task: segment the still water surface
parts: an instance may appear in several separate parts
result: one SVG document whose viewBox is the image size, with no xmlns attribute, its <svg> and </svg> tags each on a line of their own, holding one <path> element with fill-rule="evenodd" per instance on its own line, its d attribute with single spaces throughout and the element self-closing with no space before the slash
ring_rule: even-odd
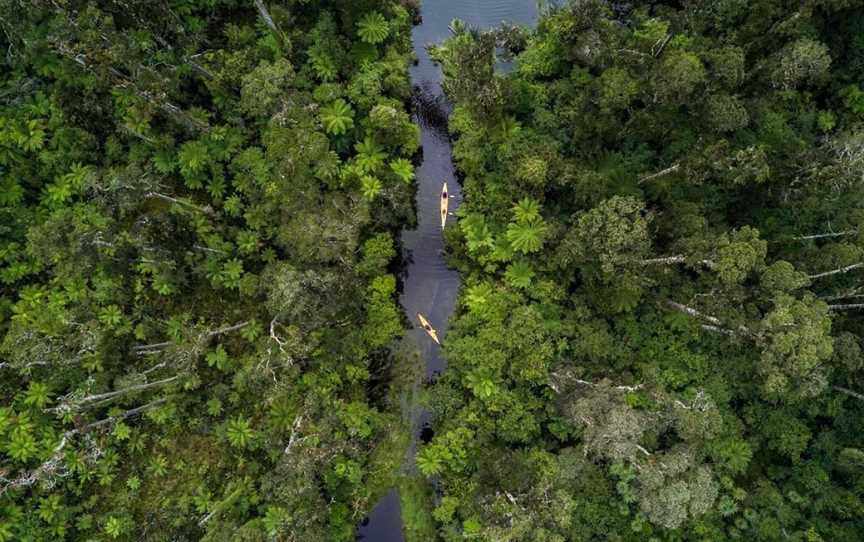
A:
<svg viewBox="0 0 864 542">
<path fill-rule="evenodd" d="M 460 284 L 459 274 L 447 267 L 443 252 L 444 246 L 440 224 L 439 201 L 442 184 L 447 181 L 450 196 L 449 211 L 455 211 L 462 199 L 461 187 L 456 181 L 450 143 L 444 130 L 425 121 L 422 115 L 414 115 L 421 128 L 422 161 L 416 172 L 418 186 L 417 199 L 418 224 L 416 229 L 402 231 L 403 258 L 406 264 L 400 301 L 407 316 L 416 324 L 416 313 L 423 313 L 442 339 L 446 337 L 448 322 L 454 308 Z M 418 62 L 410 70 L 416 100 L 428 103 L 441 99 L 441 71 L 430 60 L 425 48 L 427 44 L 437 43 L 449 37 L 449 23 L 456 18 L 478 28 L 488 28 L 504 22 L 533 25 L 537 17 L 536 0 L 422 0 L 422 23 L 412 30 L 412 39 Z M 403 542 L 398 495 L 394 489 L 382 499 L 359 528 L 357 539 L 366 542 Z M 426 365 L 427 377 L 431 377 L 447 368 L 439 347 L 418 329 L 412 332 Z M 449 216 L 448 224 L 456 217 Z"/>
</svg>

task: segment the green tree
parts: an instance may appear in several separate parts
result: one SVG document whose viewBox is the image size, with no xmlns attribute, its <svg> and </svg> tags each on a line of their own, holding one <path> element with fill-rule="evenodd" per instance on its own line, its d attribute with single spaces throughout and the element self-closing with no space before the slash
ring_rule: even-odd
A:
<svg viewBox="0 0 864 542">
<path fill-rule="evenodd" d="M 758 327 L 768 343 L 762 351 L 760 369 L 764 377 L 764 391 L 770 398 L 810 399 L 826 390 L 830 369 L 825 363 L 832 357 L 833 341 L 830 334 L 831 320 L 825 303 L 809 295 L 800 300 L 784 293 L 774 298 L 772 310 L 766 314 Z"/>
</svg>

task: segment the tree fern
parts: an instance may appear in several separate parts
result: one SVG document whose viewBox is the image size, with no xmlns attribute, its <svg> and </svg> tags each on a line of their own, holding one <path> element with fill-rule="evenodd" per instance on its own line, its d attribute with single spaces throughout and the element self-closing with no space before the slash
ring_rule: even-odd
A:
<svg viewBox="0 0 864 542">
<path fill-rule="evenodd" d="M 361 190 L 363 197 L 369 200 L 375 199 L 382 189 L 382 185 L 379 179 L 368 175 L 364 175 L 361 180 Z"/>
<path fill-rule="evenodd" d="M 541 249 L 543 245 L 544 238 L 548 228 L 542 220 L 533 220 L 527 222 L 509 223 L 506 235 L 514 249 L 525 254 L 535 252 Z"/>
<path fill-rule="evenodd" d="M 358 29 L 358 34 L 363 42 L 373 44 L 377 44 L 385 41 L 389 34 L 389 26 L 384 16 L 377 12 L 373 12 L 366 15 L 357 23 Z"/>
<path fill-rule="evenodd" d="M 244 448 L 248 447 L 254 437 L 254 430 L 251 428 L 248 420 L 239 417 L 229 421 L 226 431 L 226 436 L 231 445 L 238 448 Z"/>
<path fill-rule="evenodd" d="M 532 222 L 540 218 L 540 205 L 536 200 L 526 197 L 517 203 L 512 209 L 515 220 L 520 223 Z"/>
<path fill-rule="evenodd" d="M 468 250 L 472 252 L 480 249 L 484 247 L 489 247 L 493 246 L 493 237 L 483 215 L 478 213 L 470 213 L 458 222 L 465 236 Z"/>
<path fill-rule="evenodd" d="M 25 193 L 23 188 L 17 181 L 7 177 L 6 179 L 0 178 L 0 206 L 10 206 L 18 205 L 24 198 Z"/>
<path fill-rule="evenodd" d="M 334 135 L 342 135 L 352 128 L 354 124 L 353 120 L 354 112 L 348 103 L 342 99 L 338 99 L 328 106 L 322 108 L 320 114 L 321 120 L 327 133 Z"/>
<path fill-rule="evenodd" d="M 295 422 L 296 413 L 296 409 L 288 400 L 279 400 L 270 405 L 268 420 L 268 425 L 278 432 L 284 432 L 289 430 Z"/>
<path fill-rule="evenodd" d="M 527 261 L 522 260 L 509 265 L 505 273 L 505 278 L 508 283 L 514 287 L 524 289 L 529 287 L 535 275 L 533 268 Z"/>
<path fill-rule="evenodd" d="M 361 170 L 366 173 L 372 173 L 382 166 L 386 157 L 386 153 L 383 150 L 372 138 L 367 136 L 364 141 L 354 146 L 358 153 L 356 161 Z"/>
<path fill-rule="evenodd" d="M 207 353 L 205 358 L 209 367 L 215 367 L 219 370 L 224 371 L 229 367 L 230 361 L 227 352 L 221 344 L 219 344 L 216 349 Z"/>
<path fill-rule="evenodd" d="M 38 451 L 37 441 L 32 434 L 32 425 L 28 423 L 22 423 L 20 419 L 24 416 L 19 414 L 19 423 L 11 432 L 9 439 L 6 445 L 6 451 L 9 456 L 19 462 L 24 463 L 37 455 Z"/>
<path fill-rule="evenodd" d="M 181 172 L 184 178 L 184 182 L 188 188 L 193 189 L 201 188 L 203 185 L 202 175 L 209 161 L 209 155 L 207 145 L 201 141 L 188 141 L 181 146 L 178 156 Z"/>
<path fill-rule="evenodd" d="M 109 516 L 106 521 L 104 527 L 106 533 L 112 538 L 117 538 L 122 535 L 125 530 L 124 526 L 124 522 L 120 519 L 113 516 Z"/>
<path fill-rule="evenodd" d="M 409 160 L 401 158 L 390 162 L 390 168 L 401 181 L 407 184 L 412 182 L 415 174 L 413 165 Z"/>
<path fill-rule="evenodd" d="M 442 471 L 445 464 L 445 459 L 441 457 L 440 448 L 430 446 L 422 449 L 420 451 L 417 455 L 416 462 L 419 469 L 424 475 L 429 476 L 438 474 Z"/>
<path fill-rule="evenodd" d="M 338 68 L 335 62 L 325 53 L 317 48 L 312 47 L 308 51 L 309 60 L 315 73 L 321 81 L 327 82 L 335 80 L 338 75 Z"/>
<path fill-rule="evenodd" d="M 470 312 L 478 315 L 482 313 L 488 302 L 490 297 L 494 294 L 494 287 L 487 282 L 485 282 L 469 287 L 466 292 L 465 302 Z"/>
</svg>

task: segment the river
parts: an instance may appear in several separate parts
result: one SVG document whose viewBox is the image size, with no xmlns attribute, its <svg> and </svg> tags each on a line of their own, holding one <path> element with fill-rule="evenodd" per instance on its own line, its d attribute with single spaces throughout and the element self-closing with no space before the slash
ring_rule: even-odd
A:
<svg viewBox="0 0 864 542">
<path fill-rule="evenodd" d="M 416 171 L 418 228 L 402 232 L 403 259 L 405 266 L 400 302 L 408 318 L 417 325 L 417 312 L 424 314 L 443 340 L 446 335 L 449 319 L 454 309 L 460 285 L 459 274 L 446 266 L 439 210 L 439 200 L 443 181 L 448 183 L 451 213 L 457 209 L 463 194 L 456 179 L 449 138 L 440 125 L 426 121 L 423 115 L 414 115 L 421 128 L 422 161 Z M 409 71 L 415 90 L 415 102 L 428 103 L 441 100 L 441 71 L 430 59 L 424 46 L 440 42 L 449 36 L 449 23 L 456 18 L 478 28 L 488 28 L 506 22 L 534 25 L 537 12 L 536 0 L 422 0 L 422 23 L 412 30 L 412 40 L 418 61 Z M 366 542 L 403 542 L 398 495 L 394 489 L 382 499 L 359 528 L 357 539 Z M 427 377 L 433 377 L 447 367 L 440 348 L 419 329 L 412 331 L 426 366 Z M 450 216 L 447 224 L 456 218 Z"/>
</svg>

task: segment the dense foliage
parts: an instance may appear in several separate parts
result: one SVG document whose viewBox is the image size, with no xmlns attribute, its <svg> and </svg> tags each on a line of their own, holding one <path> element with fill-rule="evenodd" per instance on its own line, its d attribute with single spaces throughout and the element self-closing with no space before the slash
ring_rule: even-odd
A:
<svg viewBox="0 0 864 542">
<path fill-rule="evenodd" d="M 407 534 L 413 540 L 480 541 L 859 541 L 864 533 L 864 9 L 863 0 L 692 0 L 677 2 L 571 0 L 544 12 L 535 31 L 506 26 L 486 33 L 454 21 L 452 38 L 430 50 L 443 69 L 456 162 L 464 180 L 465 202 L 445 231 L 451 260 L 466 282 L 444 348 L 450 368 L 427 393 L 435 435 L 417 451 L 416 468 L 434 480 L 435 493 L 402 464 L 413 448 L 401 410 L 422 366 L 401 338 L 405 320 L 396 305 L 395 232 L 414 221 L 411 201 L 420 131 L 409 116 L 412 3 L 392 0 L 169 0 L 161 2 L 0 0 L 0 341 L 0 540 L 352 540 L 357 523 L 388 488 L 400 488 Z M 495 69 L 501 52 L 515 56 L 512 72 Z"/>
<path fill-rule="evenodd" d="M 1 0 L 0 5 L 0 213 L 0 540 L 351 540 L 357 523 L 392 482 L 388 477 L 401 463 L 407 438 L 400 418 L 396 376 L 388 373 L 403 326 L 389 264 L 396 254 L 393 232 L 412 219 L 413 156 L 419 144 L 419 131 L 408 116 L 411 13 L 392 0 L 288 0 L 280 2 L 221 0 L 170 0 L 162 2 Z"/>
<path fill-rule="evenodd" d="M 861 345 L 864 302 L 864 4 L 858 0 L 724 0 L 610 3 L 599 0 L 572 0 L 542 16 L 536 32 L 511 28 L 482 33 L 454 23 L 452 37 L 432 51 L 445 73 L 444 88 L 456 107 L 450 118 L 455 157 L 464 176 L 465 202 L 447 233 L 453 263 L 462 271 L 466 287 L 444 348 L 450 365 L 429 396 L 437 434 L 417 455 L 419 469 L 438 478 L 441 494 L 435 513 L 443 540 L 526 541 L 704 541 L 737 540 L 858 541 L 864 536 L 864 382 Z M 517 54 L 513 72 L 496 72 L 495 56 L 502 48 Z"/>
</svg>

